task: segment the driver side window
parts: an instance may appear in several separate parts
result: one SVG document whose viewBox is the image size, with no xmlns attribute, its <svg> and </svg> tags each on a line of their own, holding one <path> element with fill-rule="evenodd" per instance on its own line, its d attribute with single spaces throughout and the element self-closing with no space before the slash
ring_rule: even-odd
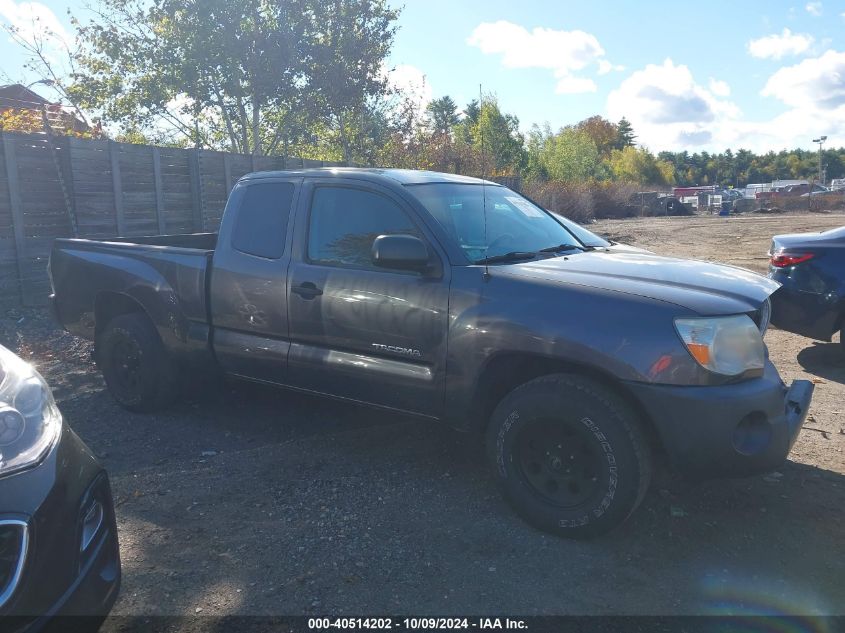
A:
<svg viewBox="0 0 845 633">
<path fill-rule="evenodd" d="M 422 234 L 403 210 L 390 199 L 377 193 L 349 187 L 320 186 L 315 191 L 312 201 L 310 215 L 307 253 L 309 261 L 323 265 L 361 268 L 384 271 L 372 265 L 371 250 L 373 242 L 378 235 L 395 234 L 408 234 L 422 238 Z"/>
</svg>

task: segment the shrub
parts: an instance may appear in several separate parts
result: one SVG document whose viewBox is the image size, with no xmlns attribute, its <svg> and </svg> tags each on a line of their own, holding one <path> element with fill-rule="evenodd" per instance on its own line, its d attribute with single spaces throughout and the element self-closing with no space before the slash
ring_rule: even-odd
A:
<svg viewBox="0 0 845 633">
<path fill-rule="evenodd" d="M 532 181 L 525 184 L 523 190 L 525 194 L 550 211 L 564 216 L 574 221 L 581 223 L 590 221 L 594 216 L 593 191 L 587 185 L 558 181 Z"/>
<path fill-rule="evenodd" d="M 593 188 L 593 198 L 594 202 L 593 213 L 596 218 L 616 218 L 636 216 L 640 214 L 640 206 L 636 202 L 637 186 L 622 182 L 608 182 L 604 183 L 596 183 Z"/>
<path fill-rule="evenodd" d="M 549 210 L 581 223 L 600 218 L 612 218 L 633 217 L 641 214 L 641 205 L 636 196 L 639 187 L 629 183 L 611 182 L 574 183 L 555 180 L 543 181 L 535 180 L 525 184 L 522 192 Z M 645 206 L 645 215 L 655 214 L 650 205 Z"/>
</svg>

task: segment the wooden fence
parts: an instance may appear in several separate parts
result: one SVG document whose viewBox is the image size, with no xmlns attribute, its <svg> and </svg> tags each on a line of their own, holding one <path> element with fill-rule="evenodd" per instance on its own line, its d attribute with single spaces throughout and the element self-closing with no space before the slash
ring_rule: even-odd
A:
<svg viewBox="0 0 845 633">
<path fill-rule="evenodd" d="M 0 306 L 43 305 L 50 291 L 46 268 L 53 240 L 58 237 L 83 237 L 100 238 L 189 232 L 216 231 L 230 190 L 239 177 L 249 172 L 307 167 L 334 166 L 341 164 L 289 157 L 244 155 L 196 149 L 189 150 L 35 134 L 20 134 L 4 132 L 0 134 Z"/>
</svg>

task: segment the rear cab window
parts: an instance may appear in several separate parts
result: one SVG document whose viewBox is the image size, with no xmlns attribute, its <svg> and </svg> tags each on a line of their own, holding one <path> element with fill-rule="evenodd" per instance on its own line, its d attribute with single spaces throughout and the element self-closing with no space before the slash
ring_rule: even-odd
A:
<svg viewBox="0 0 845 633">
<path fill-rule="evenodd" d="M 232 234 L 232 247 L 243 253 L 269 259 L 280 259 L 284 253 L 288 223 L 294 194 L 294 184 L 289 182 L 256 182 L 247 185 L 242 195 Z"/>
</svg>

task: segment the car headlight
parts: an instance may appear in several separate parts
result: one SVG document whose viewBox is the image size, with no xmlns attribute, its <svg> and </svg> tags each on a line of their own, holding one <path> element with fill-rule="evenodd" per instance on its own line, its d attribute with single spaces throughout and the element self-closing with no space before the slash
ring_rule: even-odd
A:
<svg viewBox="0 0 845 633">
<path fill-rule="evenodd" d="M 680 337 L 691 354 L 700 365 L 713 372 L 729 376 L 736 376 L 751 370 L 764 369 L 765 353 L 761 332 L 747 314 L 734 316 L 699 318 L 675 318 L 675 326 Z"/>
<path fill-rule="evenodd" d="M 0 476 L 7 475 L 38 463 L 54 445 L 61 432 L 61 415 L 55 403 L 50 388 L 34 368 L 0 344 Z"/>
</svg>

